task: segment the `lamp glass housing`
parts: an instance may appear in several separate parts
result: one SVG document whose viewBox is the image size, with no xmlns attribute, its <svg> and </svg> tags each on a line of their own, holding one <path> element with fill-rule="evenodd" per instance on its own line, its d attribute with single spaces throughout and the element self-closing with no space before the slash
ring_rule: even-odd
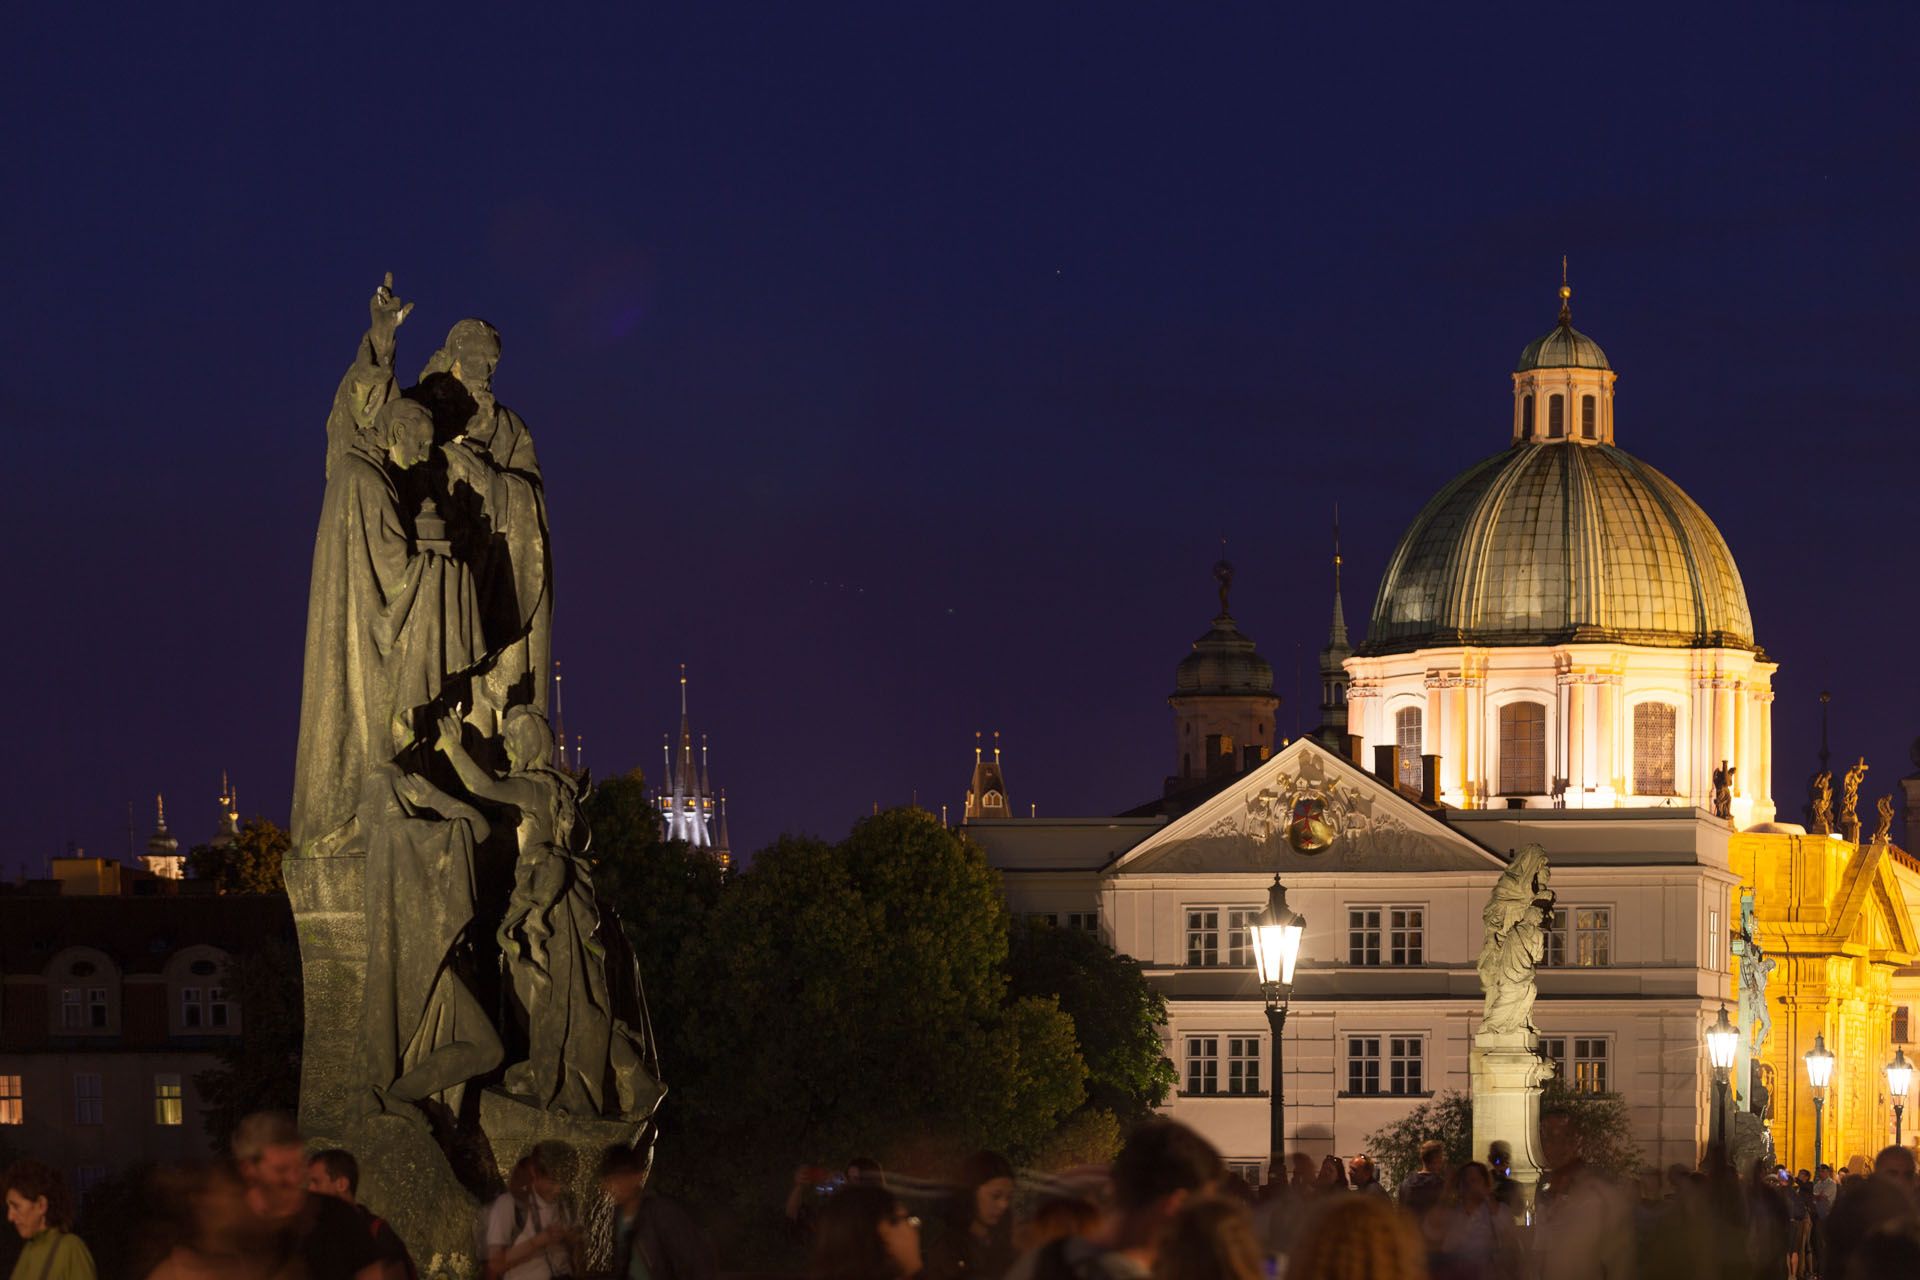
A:
<svg viewBox="0 0 1920 1280">
<path fill-rule="evenodd" d="M 1807 1072 L 1809 1084 L 1814 1088 L 1819 1089 L 1826 1088 L 1830 1080 L 1835 1060 L 1833 1054 L 1824 1047 L 1824 1034 L 1817 1034 L 1814 1046 L 1803 1057 Z"/>
<path fill-rule="evenodd" d="M 1885 1071 L 1889 1095 L 1894 1100 L 1904 1102 L 1910 1089 L 1912 1078 L 1912 1065 L 1905 1059 L 1903 1050 L 1897 1050 L 1894 1059 L 1887 1064 Z"/>
<path fill-rule="evenodd" d="M 1304 931 L 1304 918 L 1291 911 L 1286 904 L 1284 888 L 1276 875 L 1266 908 L 1249 929 L 1259 981 L 1266 986 L 1291 987 Z"/>
<path fill-rule="evenodd" d="M 1739 1030 L 1728 1020 L 1726 1008 L 1722 1005 L 1716 1022 L 1707 1029 L 1706 1038 L 1710 1062 L 1716 1070 L 1730 1070 L 1734 1064 L 1738 1048 Z"/>
</svg>

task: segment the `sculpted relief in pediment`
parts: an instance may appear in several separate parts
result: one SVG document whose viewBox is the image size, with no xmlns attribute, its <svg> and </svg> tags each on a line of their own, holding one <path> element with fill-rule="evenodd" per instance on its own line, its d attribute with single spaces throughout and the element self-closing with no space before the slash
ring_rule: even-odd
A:
<svg viewBox="0 0 1920 1280">
<path fill-rule="evenodd" d="M 1433 852 L 1430 838 L 1413 830 L 1399 815 L 1392 813 L 1381 792 L 1329 773 L 1319 756 L 1304 754 L 1293 772 L 1284 772 L 1228 801 L 1228 806 L 1199 832 L 1180 842 L 1155 863 L 1172 870 L 1272 870 L 1277 860 L 1301 866 L 1355 867 L 1380 864 L 1415 865 Z"/>
</svg>

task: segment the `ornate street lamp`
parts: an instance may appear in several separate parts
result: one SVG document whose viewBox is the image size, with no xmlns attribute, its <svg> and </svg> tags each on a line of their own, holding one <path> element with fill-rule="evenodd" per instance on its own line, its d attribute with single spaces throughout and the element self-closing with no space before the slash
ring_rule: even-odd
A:
<svg viewBox="0 0 1920 1280">
<path fill-rule="evenodd" d="M 1896 1146 L 1902 1145 L 1902 1123 L 1904 1107 L 1912 1079 L 1912 1067 L 1905 1058 L 1903 1050 L 1897 1049 L 1895 1056 L 1884 1069 L 1888 1090 L 1894 1113 L 1894 1133 Z"/>
<path fill-rule="evenodd" d="M 1708 1028 L 1705 1035 L 1714 1084 L 1714 1108 L 1710 1129 L 1710 1148 L 1717 1153 L 1721 1162 L 1725 1160 L 1727 1096 L 1731 1072 L 1736 1059 L 1740 1031 L 1729 1019 L 1723 1003 L 1719 1009 L 1717 1021 Z"/>
<path fill-rule="evenodd" d="M 1816 1034 L 1814 1047 L 1803 1056 L 1806 1067 L 1809 1083 L 1813 1090 L 1815 1113 L 1814 1148 L 1814 1164 L 1816 1169 L 1821 1162 L 1823 1142 L 1823 1113 L 1826 1089 L 1831 1078 L 1835 1056 L 1825 1048 L 1823 1034 Z"/>
<path fill-rule="evenodd" d="M 1255 965 L 1263 993 L 1274 1048 L 1273 1079 L 1271 1099 L 1269 1173 L 1284 1157 L 1283 1034 L 1305 920 L 1288 908 L 1284 889 L 1276 872 L 1266 907 L 1250 928 Z"/>
</svg>

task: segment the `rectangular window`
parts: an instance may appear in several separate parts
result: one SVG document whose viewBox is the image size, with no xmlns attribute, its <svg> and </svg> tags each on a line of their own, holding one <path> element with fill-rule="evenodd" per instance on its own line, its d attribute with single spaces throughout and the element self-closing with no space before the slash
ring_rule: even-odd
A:
<svg viewBox="0 0 1920 1280">
<path fill-rule="evenodd" d="M 204 1008 L 201 988 L 188 987 L 181 990 L 181 1026 L 189 1030 L 200 1029 L 204 1021 Z"/>
<path fill-rule="evenodd" d="M 1567 1050 L 1567 1038 L 1563 1036 L 1541 1036 L 1538 1042 L 1538 1049 L 1542 1057 L 1552 1064 L 1556 1079 L 1565 1084 L 1569 1082 Z"/>
<path fill-rule="evenodd" d="M 1901 1006 L 1893 1009 L 1890 1038 L 1893 1043 L 1900 1044 L 1910 1043 L 1910 1016 L 1909 1007 Z"/>
<path fill-rule="evenodd" d="M 1389 963 L 1396 965 L 1417 966 L 1423 964 L 1424 909 L 1420 907 L 1392 907 L 1389 912 Z"/>
<path fill-rule="evenodd" d="M 1187 1038 L 1187 1093 L 1211 1095 L 1218 1092 L 1218 1038 L 1210 1036 Z"/>
<path fill-rule="evenodd" d="M 1381 1039 L 1376 1036 L 1354 1036 L 1347 1039 L 1347 1093 L 1357 1095 L 1378 1095 L 1381 1091 Z"/>
<path fill-rule="evenodd" d="M 1573 911 L 1574 942 L 1573 964 L 1582 967 L 1607 967 L 1610 962 L 1611 910 L 1606 907 L 1575 907 Z"/>
<path fill-rule="evenodd" d="M 1633 711 L 1633 789 L 1638 795 L 1671 796 L 1676 795 L 1676 711 L 1672 703 L 1646 702 L 1637 705 Z"/>
<path fill-rule="evenodd" d="M 87 993 L 88 1011 L 88 1025 L 91 1029 L 100 1030 L 107 1029 L 109 1024 L 108 994 L 106 988 L 90 988 Z"/>
<path fill-rule="evenodd" d="M 1549 397 L 1549 427 L 1548 434 L 1549 438 L 1561 438 L 1564 434 L 1564 396 L 1560 394 L 1554 394 Z"/>
<path fill-rule="evenodd" d="M 1596 398 L 1592 395 L 1585 395 L 1582 399 L 1581 411 L 1582 415 L 1582 436 L 1586 439 L 1597 439 L 1597 407 Z"/>
<path fill-rule="evenodd" d="M 1097 935 L 1099 928 L 1099 918 L 1097 912 L 1078 912 L 1066 914 L 1066 922 L 1068 929 Z"/>
<path fill-rule="evenodd" d="M 1192 966 L 1213 966 L 1219 964 L 1219 933 L 1220 911 L 1214 908 L 1190 909 L 1187 913 L 1187 965 Z"/>
<path fill-rule="evenodd" d="M 224 1029 L 229 1026 L 231 1006 L 222 988 L 209 988 L 208 993 L 209 1025 L 216 1029 Z"/>
<path fill-rule="evenodd" d="M 1710 970 L 1718 972 L 1725 967 L 1724 952 L 1721 941 L 1720 924 L 1720 912 L 1716 909 L 1709 909 L 1708 916 L 1707 936 L 1708 954 L 1706 967 Z"/>
<path fill-rule="evenodd" d="M 1545 705 L 1535 702 L 1514 702 L 1499 708 L 1499 763 L 1500 793 L 1507 795 L 1537 795 L 1546 793 L 1545 744 Z"/>
<path fill-rule="evenodd" d="M 103 1124 L 103 1101 L 101 1077 L 98 1073 L 77 1073 L 73 1076 L 75 1124 L 83 1126 L 97 1126 Z"/>
<path fill-rule="evenodd" d="M 1375 906 L 1349 908 L 1349 964 L 1353 966 L 1378 966 L 1381 962 L 1382 926 L 1383 908 Z"/>
<path fill-rule="evenodd" d="M 85 1008 L 81 989 L 73 987 L 62 987 L 61 992 L 61 1007 L 60 1026 L 62 1030 L 78 1030 L 85 1028 Z"/>
<path fill-rule="evenodd" d="M 1237 1174 L 1251 1186 L 1257 1187 L 1263 1184 L 1263 1165 L 1259 1162 L 1237 1161 L 1226 1161 L 1225 1166 L 1229 1174 Z"/>
<path fill-rule="evenodd" d="M 1260 1092 L 1260 1039 L 1256 1037 L 1229 1037 L 1228 1042 L 1228 1079 L 1227 1092 L 1231 1094 L 1254 1094 Z"/>
<path fill-rule="evenodd" d="M 183 1094 L 181 1078 L 179 1074 L 156 1074 L 154 1078 L 154 1123 L 161 1126 L 180 1126 L 183 1122 Z"/>
<path fill-rule="evenodd" d="M 1417 1037 L 1390 1037 L 1389 1042 L 1389 1092 L 1397 1095 L 1418 1094 L 1424 1092 L 1424 1039 Z"/>
<path fill-rule="evenodd" d="M 1234 908 L 1227 911 L 1228 947 L 1228 964 L 1237 967 L 1249 966 L 1255 963 L 1251 943 L 1251 927 L 1262 912 L 1258 908 Z"/>
<path fill-rule="evenodd" d="M 1570 914 L 1567 907 L 1554 907 L 1551 912 L 1545 939 L 1543 965 L 1558 967 L 1567 965 Z"/>
<path fill-rule="evenodd" d="M 1418 791 L 1422 788 L 1424 770 L 1421 754 L 1423 748 L 1422 713 L 1419 708 L 1406 708 L 1395 713 L 1395 730 L 1398 753 L 1398 781 L 1400 785 Z"/>
<path fill-rule="evenodd" d="M 1603 1037 L 1577 1037 L 1572 1040 L 1573 1050 L 1571 1085 L 1575 1091 L 1589 1093 L 1609 1092 L 1609 1042 Z"/>
<path fill-rule="evenodd" d="M 0 1075 L 0 1125 L 18 1125 L 24 1123 L 24 1097 L 21 1075 Z"/>
</svg>

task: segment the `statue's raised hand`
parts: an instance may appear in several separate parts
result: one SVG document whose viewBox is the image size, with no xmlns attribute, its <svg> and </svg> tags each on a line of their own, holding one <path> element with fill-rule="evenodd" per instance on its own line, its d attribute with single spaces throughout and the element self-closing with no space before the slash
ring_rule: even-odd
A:
<svg viewBox="0 0 1920 1280">
<path fill-rule="evenodd" d="M 462 721 L 459 715 L 448 711 L 439 718 L 437 727 L 438 733 L 435 745 L 437 750 L 448 751 L 460 747 L 462 743 Z"/>
<path fill-rule="evenodd" d="M 392 290 L 392 274 L 389 270 L 385 275 L 382 285 L 377 288 L 370 302 L 371 331 L 377 340 L 390 343 L 397 329 L 413 308 L 413 303 L 404 301 L 397 297 Z"/>
</svg>

